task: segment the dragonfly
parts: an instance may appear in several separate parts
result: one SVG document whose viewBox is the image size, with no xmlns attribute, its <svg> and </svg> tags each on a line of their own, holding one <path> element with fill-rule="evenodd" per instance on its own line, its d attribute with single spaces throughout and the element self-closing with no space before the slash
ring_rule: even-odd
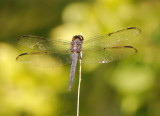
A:
<svg viewBox="0 0 160 116">
<path fill-rule="evenodd" d="M 107 63 L 125 58 L 137 54 L 138 50 L 134 47 L 128 44 L 133 42 L 136 41 L 137 36 L 141 35 L 141 31 L 139 28 L 135 27 L 131 27 L 120 30 L 107 34 L 96 36 L 86 39 L 81 35 L 77 35 L 73 36 L 72 41 L 60 40 L 55 40 L 49 39 L 42 37 L 30 35 L 22 35 L 18 41 L 18 44 L 24 46 L 33 50 L 34 51 L 30 52 L 23 53 L 17 56 L 16 60 L 22 62 L 24 62 L 30 60 L 30 57 L 28 60 L 27 57 L 36 56 L 38 57 L 38 59 L 46 55 L 52 55 L 56 60 L 52 63 L 53 67 L 57 67 L 58 65 L 62 65 L 71 64 L 70 76 L 69 81 L 69 91 L 70 91 L 73 85 L 77 63 L 81 58 L 83 64 L 84 63 Z M 83 53 L 83 57 L 82 59 L 82 55 Z"/>
</svg>

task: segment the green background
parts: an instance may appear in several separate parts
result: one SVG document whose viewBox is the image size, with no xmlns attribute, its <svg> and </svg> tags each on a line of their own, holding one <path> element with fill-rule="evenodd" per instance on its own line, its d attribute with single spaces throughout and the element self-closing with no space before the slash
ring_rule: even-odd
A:
<svg viewBox="0 0 160 116">
<path fill-rule="evenodd" d="M 73 87 L 71 92 L 68 91 L 68 86 L 70 69 L 70 65 L 59 67 L 54 69 L 39 67 L 29 64 L 25 64 L 17 63 L 15 59 L 21 52 L 17 43 L 18 40 L 21 35 L 35 35 L 54 39 L 59 38 L 67 40 L 71 40 L 73 35 L 79 34 L 82 32 L 85 38 L 100 34 L 105 34 L 128 27 L 137 27 L 141 29 L 142 33 L 136 47 L 139 51 L 137 55 L 123 60 L 107 64 L 89 65 L 82 65 L 82 78 L 80 102 L 80 116 L 160 116 L 160 44 L 160 0 L 78 0 L 80 1 L 69 0 L 0 0 L 0 115 L 3 116 L 75 116 L 76 114 L 77 91 L 78 83 L 78 67 Z"/>
</svg>

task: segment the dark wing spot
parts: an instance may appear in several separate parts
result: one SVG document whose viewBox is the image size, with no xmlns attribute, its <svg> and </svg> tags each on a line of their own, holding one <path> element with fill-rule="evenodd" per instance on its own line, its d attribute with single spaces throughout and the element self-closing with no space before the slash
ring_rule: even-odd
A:
<svg viewBox="0 0 160 116">
<path fill-rule="evenodd" d="M 126 29 L 138 29 L 141 34 L 141 30 L 139 28 L 135 27 L 130 27 Z"/>
<path fill-rule="evenodd" d="M 134 48 L 131 46 L 123 46 L 129 48 Z"/>
<path fill-rule="evenodd" d="M 128 27 L 130 28 L 126 28 L 129 29 L 137 29 L 137 27 Z"/>
<path fill-rule="evenodd" d="M 115 33 L 120 32 L 126 30 L 124 29 L 120 30 L 119 30 L 115 32 L 109 33 L 108 36 L 110 36 Z M 137 29 L 141 34 L 141 30 L 139 28 L 135 27 L 130 27 L 125 29 Z"/>
<path fill-rule="evenodd" d="M 115 49 L 120 48 L 133 48 L 135 51 L 137 55 L 138 51 L 138 50 L 132 46 L 117 46 L 113 47 L 107 47 L 108 49 L 117 48 Z M 105 47 L 104 50 L 106 49 Z"/>
<path fill-rule="evenodd" d="M 29 53 L 23 53 L 18 56 L 26 55 Z"/>
<path fill-rule="evenodd" d="M 18 55 L 16 59 L 17 61 L 19 57 L 25 55 L 29 54 L 27 53 L 23 53 L 19 55 Z"/>
<path fill-rule="evenodd" d="M 111 36 L 114 32 L 110 33 L 109 32 L 108 36 Z"/>
<path fill-rule="evenodd" d="M 25 55 L 36 55 L 41 54 L 39 55 L 44 54 L 48 54 L 48 52 L 31 52 L 29 53 L 23 53 L 17 56 L 16 60 L 18 60 L 19 57 Z"/>
<path fill-rule="evenodd" d="M 124 48 L 133 48 L 136 52 L 137 54 L 138 52 L 138 50 L 132 46 L 124 46 Z"/>
</svg>

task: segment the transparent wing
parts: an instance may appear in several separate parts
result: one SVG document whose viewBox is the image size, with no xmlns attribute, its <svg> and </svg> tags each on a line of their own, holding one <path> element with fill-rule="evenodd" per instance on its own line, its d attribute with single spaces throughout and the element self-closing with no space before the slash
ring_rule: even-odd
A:
<svg viewBox="0 0 160 116">
<path fill-rule="evenodd" d="M 57 66 L 62 65 L 70 64 L 71 62 L 70 42 L 67 41 L 57 40 L 56 41 L 47 39 L 42 37 L 29 35 L 25 35 L 20 38 L 18 42 L 19 45 L 24 46 L 28 48 L 32 49 L 33 52 L 25 53 L 20 54 L 16 59 L 19 62 L 28 62 L 33 63 L 37 65 L 39 65 L 53 67 Z"/>
<path fill-rule="evenodd" d="M 42 37 L 30 35 L 23 35 L 23 37 L 22 35 L 18 41 L 18 44 L 22 46 L 24 46 L 31 49 L 38 51 L 55 50 L 58 52 L 58 51 L 62 51 L 60 52 L 64 51 L 64 53 L 67 49 L 69 50 L 71 45 L 70 43 L 72 42 L 61 40 L 53 40 Z"/>
<path fill-rule="evenodd" d="M 110 47 L 103 49 L 97 48 L 93 49 L 93 51 L 86 52 L 82 52 L 82 63 L 107 63 L 118 60 L 123 59 L 136 54 L 137 53 L 137 49 L 131 46 L 119 46 L 115 47 Z"/>
<path fill-rule="evenodd" d="M 17 56 L 16 60 L 19 62 L 24 63 L 31 63 L 39 66 L 50 67 L 56 67 L 58 66 L 70 64 L 72 60 L 71 55 L 72 54 L 66 51 L 66 53 L 65 54 L 59 53 L 50 52 L 44 51 L 46 52 L 35 52 L 23 53 Z"/>
<path fill-rule="evenodd" d="M 131 27 L 129 28 L 128 28 L 111 33 L 110 33 L 106 35 L 101 35 L 93 38 L 87 39 L 89 40 L 84 41 L 82 49 L 82 55 L 83 63 L 107 63 L 116 60 L 122 59 L 128 57 L 137 53 L 137 49 L 132 46 L 131 45 L 135 42 L 138 35 L 140 35 L 141 31 L 141 30 L 135 27 Z"/>
<path fill-rule="evenodd" d="M 95 45 L 97 48 L 97 46 L 105 48 L 103 47 L 110 47 L 123 46 L 127 44 L 131 44 L 135 42 L 136 40 L 136 38 L 139 34 L 140 36 L 141 30 L 138 28 L 134 27 L 130 27 L 130 28 L 123 29 L 118 31 L 103 35 L 97 36 L 84 40 L 83 44 L 83 48 L 84 50 L 86 49 L 87 51 L 87 48 L 91 48 L 92 46 L 92 49 Z"/>
</svg>

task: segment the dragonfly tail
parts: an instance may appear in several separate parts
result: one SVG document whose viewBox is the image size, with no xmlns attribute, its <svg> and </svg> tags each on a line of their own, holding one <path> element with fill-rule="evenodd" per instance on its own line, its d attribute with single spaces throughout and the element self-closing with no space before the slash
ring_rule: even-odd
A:
<svg viewBox="0 0 160 116">
<path fill-rule="evenodd" d="M 77 65 L 78 55 L 77 53 L 73 53 L 72 56 L 72 61 L 70 74 L 69 85 L 69 91 L 71 91 L 71 87 L 72 88 L 75 75 L 76 65 Z"/>
</svg>

